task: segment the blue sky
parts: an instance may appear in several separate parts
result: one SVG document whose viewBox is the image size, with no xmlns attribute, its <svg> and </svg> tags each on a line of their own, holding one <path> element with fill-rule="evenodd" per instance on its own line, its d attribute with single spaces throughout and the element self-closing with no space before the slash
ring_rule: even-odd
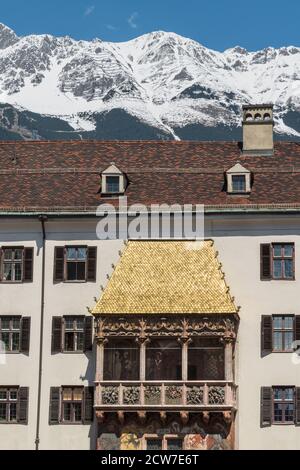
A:
<svg viewBox="0 0 300 470">
<path fill-rule="evenodd" d="M 69 35 L 77 39 L 91 39 L 96 37 L 111 41 L 125 41 L 150 31 L 159 30 L 171 31 L 192 38 L 213 49 L 221 50 L 238 45 L 253 51 L 269 46 L 279 47 L 286 45 L 300 46 L 300 0 L 294 0 L 217 0 L 27 0 L 0 0 L 0 22 L 7 24 L 20 35 L 35 33 L 48 33 L 56 35 Z"/>
</svg>

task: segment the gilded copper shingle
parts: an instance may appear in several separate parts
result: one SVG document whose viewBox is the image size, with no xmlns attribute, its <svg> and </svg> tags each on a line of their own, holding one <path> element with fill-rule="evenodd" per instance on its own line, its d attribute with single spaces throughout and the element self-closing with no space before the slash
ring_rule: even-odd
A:
<svg viewBox="0 0 300 470">
<path fill-rule="evenodd" d="M 211 314 L 237 313 L 237 309 L 227 287 L 212 241 L 195 242 L 173 241 L 130 241 L 127 246 L 104 292 L 92 312 L 94 314 Z"/>
</svg>

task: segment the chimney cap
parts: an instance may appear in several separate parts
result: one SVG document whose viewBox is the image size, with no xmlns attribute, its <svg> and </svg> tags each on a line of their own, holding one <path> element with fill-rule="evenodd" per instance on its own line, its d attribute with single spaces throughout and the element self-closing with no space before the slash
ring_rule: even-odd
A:
<svg viewBox="0 0 300 470">
<path fill-rule="evenodd" d="M 271 103 L 267 103 L 269 104 L 255 104 L 243 105 L 242 108 L 243 110 L 247 110 L 261 108 L 269 108 L 273 109 L 274 105 Z"/>
</svg>

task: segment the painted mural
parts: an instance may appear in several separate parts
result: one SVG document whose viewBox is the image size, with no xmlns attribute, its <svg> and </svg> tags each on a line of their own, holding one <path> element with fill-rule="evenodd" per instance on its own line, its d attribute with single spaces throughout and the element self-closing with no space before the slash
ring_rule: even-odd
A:
<svg viewBox="0 0 300 470">
<path fill-rule="evenodd" d="M 169 417 L 164 425 L 158 416 L 153 416 L 147 419 L 145 423 L 141 424 L 135 416 L 125 418 L 125 422 L 121 425 L 116 416 L 112 414 L 107 416 L 105 422 L 99 425 L 98 450 L 143 450 L 145 436 L 155 436 L 160 437 L 172 435 L 184 438 L 184 449 L 189 450 L 230 450 L 234 448 L 234 444 L 233 433 L 234 425 L 226 424 L 221 414 L 210 419 L 208 424 L 204 423 L 199 415 L 191 415 L 188 424 L 182 424 L 179 417 Z"/>
</svg>

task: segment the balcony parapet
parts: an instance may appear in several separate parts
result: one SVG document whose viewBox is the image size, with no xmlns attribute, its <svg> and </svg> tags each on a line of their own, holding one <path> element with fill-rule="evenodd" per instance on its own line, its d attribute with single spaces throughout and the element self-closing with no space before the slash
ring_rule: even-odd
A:
<svg viewBox="0 0 300 470">
<path fill-rule="evenodd" d="M 233 382 L 225 381 L 165 381 L 161 382 L 157 381 L 96 381 L 95 409 L 101 411 L 116 411 L 120 410 L 125 411 L 141 410 L 146 411 L 213 411 L 234 411 L 236 408 L 236 386 Z"/>
</svg>

